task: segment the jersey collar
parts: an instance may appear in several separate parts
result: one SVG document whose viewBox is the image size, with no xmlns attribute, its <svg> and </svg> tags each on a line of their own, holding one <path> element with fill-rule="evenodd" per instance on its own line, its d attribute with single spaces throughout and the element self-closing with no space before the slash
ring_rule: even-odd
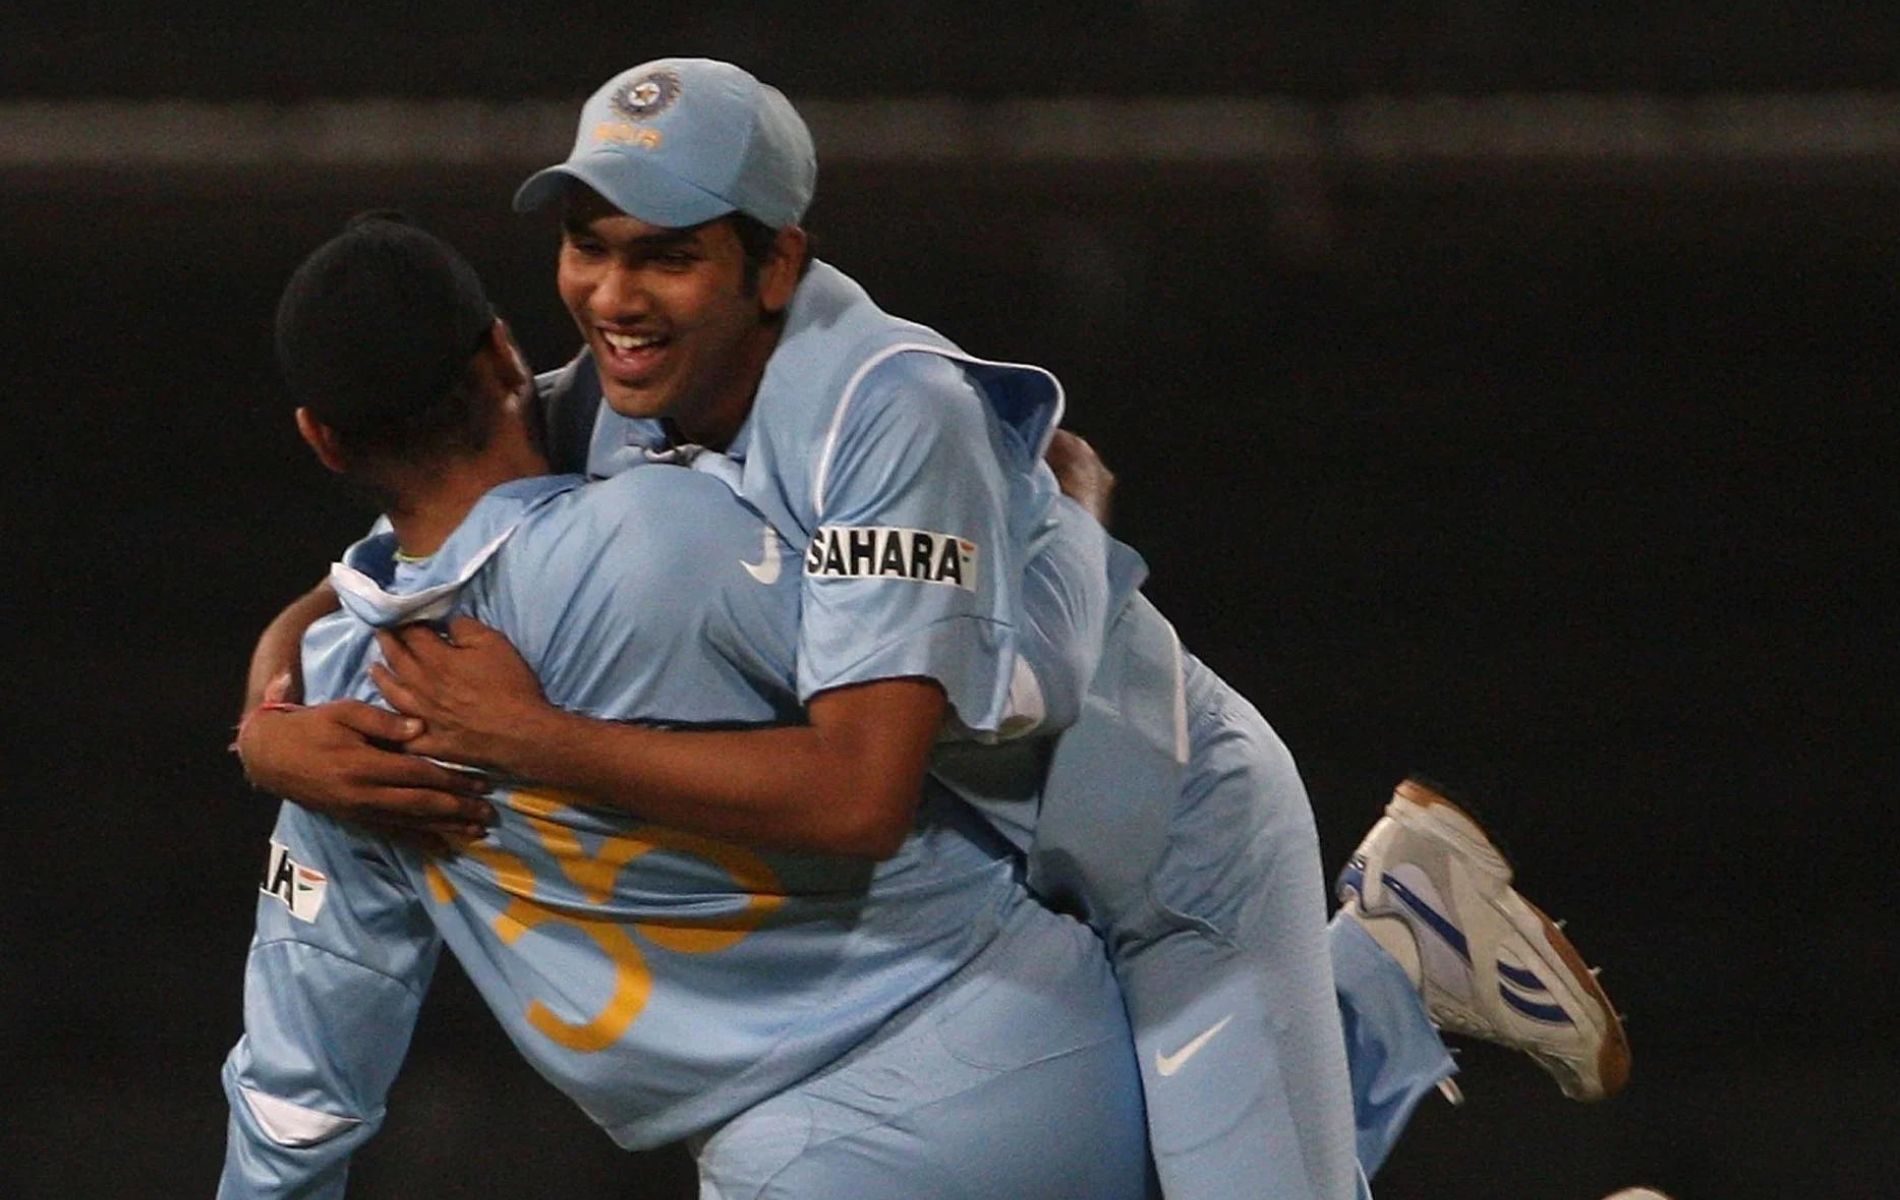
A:
<svg viewBox="0 0 1900 1200">
<path fill-rule="evenodd" d="M 383 528 L 351 546 L 330 569 L 330 580 L 345 608 L 364 623 L 379 626 L 443 619 L 451 611 L 456 595 L 492 558 L 528 514 L 552 498 L 584 483 L 580 476 L 537 476 L 509 481 L 487 491 L 437 551 L 426 560 L 409 563 L 397 583 L 397 541 L 394 532 Z"/>
</svg>

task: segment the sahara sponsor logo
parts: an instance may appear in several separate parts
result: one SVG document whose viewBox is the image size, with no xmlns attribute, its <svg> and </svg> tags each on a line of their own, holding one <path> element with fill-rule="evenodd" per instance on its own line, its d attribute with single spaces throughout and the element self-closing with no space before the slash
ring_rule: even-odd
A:
<svg viewBox="0 0 1900 1200">
<path fill-rule="evenodd" d="M 978 546 L 973 542 L 952 534 L 900 527 L 821 526 L 808 547 L 805 562 L 806 575 L 830 578 L 887 578 L 954 586 L 972 592 L 976 590 Z"/>
</svg>

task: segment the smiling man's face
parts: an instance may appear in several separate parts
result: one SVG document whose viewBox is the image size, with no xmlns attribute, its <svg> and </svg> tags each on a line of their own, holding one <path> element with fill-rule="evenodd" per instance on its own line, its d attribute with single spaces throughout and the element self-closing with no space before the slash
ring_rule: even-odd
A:
<svg viewBox="0 0 1900 1200">
<path fill-rule="evenodd" d="M 744 250 L 731 220 L 723 218 L 682 230 L 654 226 L 619 211 L 591 190 L 576 186 L 564 211 L 558 282 L 559 292 L 593 354 L 607 404 L 626 417 L 670 418 L 688 440 L 723 449 L 744 421 L 779 332 L 778 320 L 796 284 L 797 268 L 780 249 L 761 266 L 756 280 L 748 281 Z"/>
</svg>

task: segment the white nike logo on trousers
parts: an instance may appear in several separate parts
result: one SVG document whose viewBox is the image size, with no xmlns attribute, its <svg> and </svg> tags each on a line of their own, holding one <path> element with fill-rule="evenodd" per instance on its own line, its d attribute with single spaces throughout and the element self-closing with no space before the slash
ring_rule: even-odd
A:
<svg viewBox="0 0 1900 1200">
<path fill-rule="evenodd" d="M 760 563 L 755 564 L 741 560 L 741 565 L 756 581 L 766 585 L 774 584 L 779 578 L 781 565 L 776 532 L 772 526 L 768 525 L 763 528 L 763 555 Z"/>
<path fill-rule="evenodd" d="M 1177 1072 L 1233 1019 L 1233 1015 L 1229 1014 L 1197 1036 L 1172 1055 L 1164 1055 L 1157 1050 L 1155 1057 L 1156 1070 L 1163 1077 L 1171 1076 Z"/>
</svg>

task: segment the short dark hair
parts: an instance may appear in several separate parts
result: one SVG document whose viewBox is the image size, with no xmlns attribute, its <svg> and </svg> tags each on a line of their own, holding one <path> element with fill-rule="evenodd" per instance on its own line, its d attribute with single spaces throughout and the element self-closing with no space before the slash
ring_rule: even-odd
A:
<svg viewBox="0 0 1900 1200">
<path fill-rule="evenodd" d="M 291 398 L 336 433 L 342 447 L 351 458 L 423 459 L 457 451 L 482 449 L 492 431 L 493 413 L 471 378 L 470 366 L 496 318 L 473 267 L 445 242 L 387 209 L 353 217 L 342 233 L 314 251 L 291 276 L 278 305 L 275 329 L 278 363 Z"/>
<path fill-rule="evenodd" d="M 742 249 L 743 259 L 743 285 L 748 294 L 756 291 L 761 271 L 774 252 L 778 231 L 749 214 L 736 211 L 720 219 L 729 221 Z M 810 266 L 811 258 L 808 252 L 800 268 L 800 278 Z"/>
</svg>

